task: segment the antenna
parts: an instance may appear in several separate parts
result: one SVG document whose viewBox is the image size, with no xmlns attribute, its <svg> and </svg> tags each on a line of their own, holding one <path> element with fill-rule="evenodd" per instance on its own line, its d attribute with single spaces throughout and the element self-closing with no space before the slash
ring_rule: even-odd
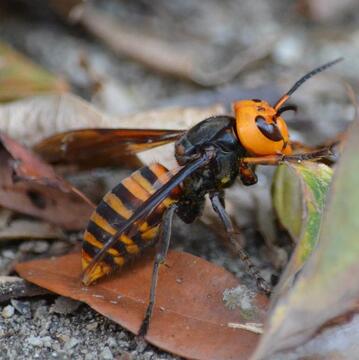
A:
<svg viewBox="0 0 359 360">
<path fill-rule="evenodd" d="M 289 91 L 280 98 L 274 106 L 274 109 L 277 111 L 302 84 L 315 75 L 321 72 L 334 65 L 343 60 L 343 58 L 341 57 L 322 65 L 319 67 L 314 69 L 302 77 L 291 87 Z"/>
</svg>

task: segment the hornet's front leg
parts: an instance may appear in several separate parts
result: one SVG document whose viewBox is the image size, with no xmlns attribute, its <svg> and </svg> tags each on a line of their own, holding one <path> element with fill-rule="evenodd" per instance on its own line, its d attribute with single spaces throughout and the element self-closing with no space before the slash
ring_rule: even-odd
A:
<svg viewBox="0 0 359 360">
<path fill-rule="evenodd" d="M 284 162 L 298 162 L 306 160 L 318 160 L 326 157 L 333 154 L 330 147 L 326 147 L 315 151 L 309 152 L 299 153 L 291 155 L 278 154 L 272 155 L 253 157 L 245 157 L 240 160 L 240 166 L 247 165 L 277 165 Z"/>
<path fill-rule="evenodd" d="M 242 182 L 245 186 L 250 186 L 256 184 L 258 180 L 257 176 L 255 173 L 255 166 L 250 164 L 245 163 L 241 163 L 239 167 L 239 176 Z"/>
<path fill-rule="evenodd" d="M 213 209 L 219 216 L 221 220 L 225 227 L 228 238 L 238 254 L 242 262 L 244 262 L 248 269 L 249 274 L 255 278 L 257 285 L 260 290 L 264 292 L 269 296 L 271 292 L 271 287 L 262 277 L 254 264 L 253 264 L 248 255 L 242 248 L 239 244 L 238 239 L 238 234 L 236 234 L 233 225 L 229 216 L 225 210 L 223 203 L 223 197 L 218 193 L 213 193 L 210 197 Z"/>
</svg>

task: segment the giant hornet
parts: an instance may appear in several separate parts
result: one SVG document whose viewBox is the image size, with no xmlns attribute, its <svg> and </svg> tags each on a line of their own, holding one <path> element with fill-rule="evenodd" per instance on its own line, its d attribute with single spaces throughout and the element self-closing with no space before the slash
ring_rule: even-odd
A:
<svg viewBox="0 0 359 360">
<path fill-rule="evenodd" d="M 66 133 L 68 147 L 83 139 L 83 134 L 88 139 L 101 139 L 114 141 L 125 154 L 137 152 L 175 141 L 175 157 L 179 166 L 176 170 L 169 170 L 159 163 L 143 167 L 125 179 L 105 195 L 91 216 L 83 237 L 82 253 L 83 283 L 88 285 L 126 263 L 148 248 L 158 243 L 158 250 L 154 262 L 148 307 L 139 333 L 144 336 L 148 329 L 155 301 L 155 296 L 159 265 L 165 261 L 170 242 L 172 221 L 175 213 L 186 223 L 191 223 L 201 215 L 205 201 L 205 195 L 209 196 L 213 208 L 223 223 L 228 238 L 235 247 L 241 260 L 247 265 L 248 271 L 255 278 L 259 288 L 269 295 L 271 287 L 260 275 L 245 252 L 239 247 L 235 231 L 230 218 L 226 212 L 224 198 L 225 189 L 233 185 L 238 175 L 244 185 L 253 185 L 258 181 L 255 172 L 255 165 L 275 165 L 281 162 L 318 159 L 329 154 L 329 148 L 303 153 L 293 153 L 286 123 L 282 116 L 283 112 L 297 109 L 294 105 L 283 106 L 293 93 L 308 79 L 340 61 L 336 59 L 313 70 L 298 80 L 289 91 L 282 96 L 273 107 L 266 101 L 257 99 L 236 101 L 233 106 L 234 116 L 224 115 L 207 118 L 186 131 L 173 130 L 105 129 L 90 129 L 73 131 Z M 64 134 L 54 136 L 63 139 Z"/>
</svg>

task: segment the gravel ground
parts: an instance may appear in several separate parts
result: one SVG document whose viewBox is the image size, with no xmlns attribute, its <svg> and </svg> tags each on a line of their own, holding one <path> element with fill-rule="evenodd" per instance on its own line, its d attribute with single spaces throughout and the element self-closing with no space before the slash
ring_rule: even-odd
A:
<svg viewBox="0 0 359 360">
<path fill-rule="evenodd" d="M 288 120 L 295 138 L 311 143 L 319 142 L 343 129 L 353 117 L 353 110 L 342 83 L 337 74 L 357 90 L 359 86 L 359 63 L 354 61 L 359 55 L 359 33 L 355 26 L 359 11 L 338 14 L 338 19 L 326 18 L 315 21 L 299 16 L 292 2 L 279 0 L 248 2 L 226 1 L 221 5 L 213 0 L 205 6 L 189 1 L 140 1 L 136 2 L 106 1 L 96 1 L 99 7 L 117 15 L 119 19 L 135 24 L 146 16 L 146 24 L 156 30 L 172 27 L 172 31 L 164 32 L 166 37 L 173 40 L 180 34 L 201 39 L 228 51 L 224 44 L 239 44 L 244 47 L 260 41 L 267 34 L 272 33 L 278 40 L 265 58 L 235 79 L 233 83 L 251 89 L 274 83 L 284 89 L 301 74 L 319 64 L 341 55 L 345 56 L 346 63 L 332 70 L 332 76 L 320 77 L 304 90 L 296 94 L 295 102 L 301 106 L 298 120 Z M 77 28 L 70 28 L 45 10 L 39 11 L 36 7 L 41 5 L 41 1 L 34 2 L 34 9 L 28 8 L 25 13 L 19 0 L 21 11 L 0 13 L 0 39 L 6 41 L 49 70 L 66 78 L 76 93 L 91 101 L 104 111 L 119 115 L 151 107 L 153 103 L 173 103 L 178 96 L 189 94 L 199 94 L 203 89 L 192 83 L 156 73 L 124 57 L 117 57 L 92 37 Z M 172 359 L 176 358 L 137 339 L 119 326 L 93 311 L 86 305 L 68 302 L 56 296 L 49 295 L 3 304 L 0 308 L 0 359 Z M 215 262 L 242 277 L 252 287 L 252 282 L 243 272 L 243 268 L 227 250 L 220 239 L 199 222 L 188 227 L 176 221 L 173 248 L 185 250 Z M 243 228 L 247 241 L 247 248 L 268 279 L 273 270 L 266 260 L 263 239 L 256 228 Z M 24 257 L 46 256 L 57 251 L 67 251 L 76 241 L 75 236 L 69 239 L 52 242 L 42 241 L 43 247 L 37 250 L 29 249 Z M 0 254 L 0 274 L 7 273 L 13 261 L 19 258 L 21 242 L 2 242 Z M 91 66 L 104 81 L 104 90 L 95 96 L 90 90 L 91 82 L 88 75 L 80 65 L 79 59 L 85 53 Z M 288 17 L 282 17 L 284 11 Z"/>
<path fill-rule="evenodd" d="M 0 359 L 27 359 L 31 358 L 44 359 L 122 359 L 142 359 L 146 360 L 157 359 L 178 359 L 138 339 L 115 323 L 98 314 L 85 304 L 53 295 L 32 298 L 15 300 L 0 307 Z M 186 227 L 178 220 L 175 222 L 172 247 L 179 250 L 184 250 L 203 257 L 225 267 L 242 278 L 244 283 L 251 288 L 255 287 L 253 280 L 245 274 L 243 266 L 228 251 L 221 241 L 203 225 L 198 223 Z M 1 251 L 0 261 L 7 257 L 14 258 L 17 247 L 12 246 Z M 59 241 L 51 242 L 52 248 Z M 255 238 L 249 232 L 246 237 Z M 41 254 L 49 256 L 48 250 Z M 254 253 L 258 264 L 258 253 Z M 41 241 L 42 244 L 50 244 L 50 242 Z M 268 266 L 266 276 L 270 274 Z M 253 246 L 253 251 L 257 250 Z"/>
<path fill-rule="evenodd" d="M 78 303 L 72 314 L 62 313 L 64 309 L 55 308 L 54 296 L 47 299 L 24 301 L 20 301 L 15 305 L 24 312 L 22 314 L 17 311 L 11 316 L 12 305 L 8 305 L 2 309 L 2 317 L 0 321 L 1 330 L 0 351 L 1 359 L 84 359 L 89 360 L 98 359 L 109 360 L 117 358 L 122 360 L 137 359 L 149 360 L 154 359 L 175 359 L 175 357 L 160 352 L 141 340 L 137 339 L 131 334 L 109 320 L 91 310 L 88 306 Z"/>
</svg>

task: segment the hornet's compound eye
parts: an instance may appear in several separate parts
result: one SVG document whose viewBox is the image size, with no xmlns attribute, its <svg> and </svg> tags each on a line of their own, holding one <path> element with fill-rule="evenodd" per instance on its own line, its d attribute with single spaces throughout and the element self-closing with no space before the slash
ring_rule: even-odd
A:
<svg viewBox="0 0 359 360">
<path fill-rule="evenodd" d="M 279 141 L 283 140 L 283 137 L 276 123 L 267 123 L 265 119 L 261 116 L 257 116 L 255 120 L 258 128 L 264 136 L 271 140 L 276 142 Z"/>
</svg>

